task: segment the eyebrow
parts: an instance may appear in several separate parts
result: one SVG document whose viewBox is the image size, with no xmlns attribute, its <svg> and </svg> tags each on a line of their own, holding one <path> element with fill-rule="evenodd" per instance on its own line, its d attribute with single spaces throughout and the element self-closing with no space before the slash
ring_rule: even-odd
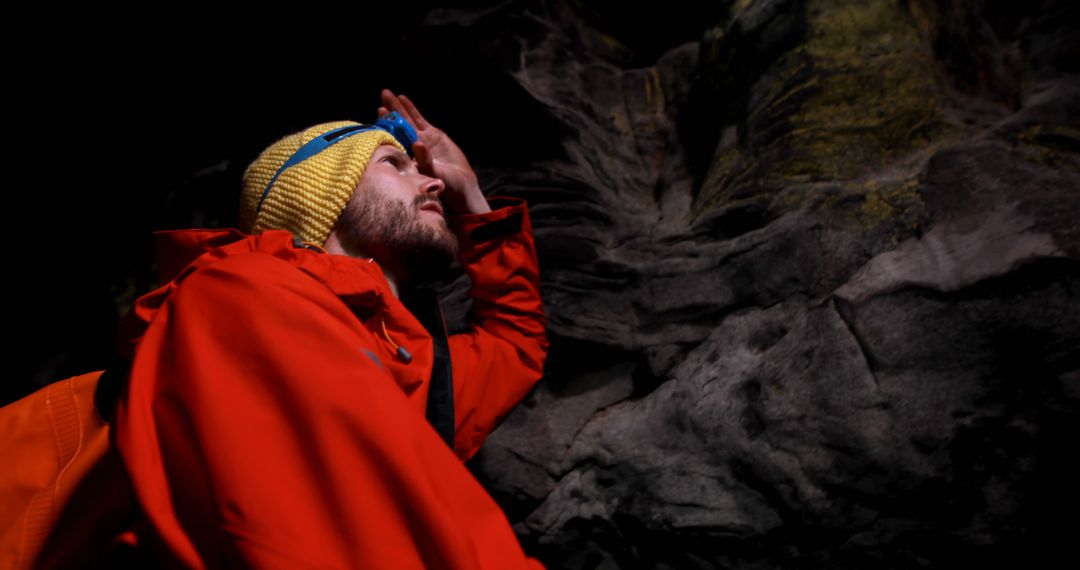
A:
<svg viewBox="0 0 1080 570">
<path fill-rule="evenodd" d="M 405 152 L 401 150 L 394 146 L 387 144 L 381 145 L 382 146 L 388 148 L 390 154 L 394 154 L 399 156 L 403 156 L 408 159 L 411 160 Z"/>
<path fill-rule="evenodd" d="M 418 166 L 413 159 L 408 156 L 408 154 L 396 147 L 388 144 L 384 145 L 380 145 L 390 148 L 389 152 L 384 152 L 384 155 L 390 154 L 395 155 L 399 158 L 402 159 L 410 165 L 412 169 L 419 171 Z"/>
</svg>

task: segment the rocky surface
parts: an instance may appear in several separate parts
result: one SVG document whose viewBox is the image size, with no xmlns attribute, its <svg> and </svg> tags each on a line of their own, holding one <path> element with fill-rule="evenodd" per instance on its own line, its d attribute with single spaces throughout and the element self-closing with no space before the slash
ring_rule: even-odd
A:
<svg viewBox="0 0 1080 570">
<path fill-rule="evenodd" d="M 554 348 L 545 381 L 496 431 L 473 467 L 502 502 L 528 550 L 555 568 L 956 567 L 1053 557 L 1077 529 L 1069 510 L 1078 505 L 1068 443 L 1080 424 L 1080 200 L 1080 81 L 1065 53 L 1077 44 L 1064 3 L 1002 9 L 981 3 L 790 1 L 735 2 L 695 39 L 672 46 L 644 66 L 611 55 L 636 37 L 615 37 L 582 21 L 571 8 L 499 16 L 522 46 L 507 71 L 557 127 L 559 152 L 522 169 L 485 171 L 491 191 L 528 198 L 536 229 Z M 468 34 L 467 14 L 442 12 L 427 24 Z"/>
</svg>

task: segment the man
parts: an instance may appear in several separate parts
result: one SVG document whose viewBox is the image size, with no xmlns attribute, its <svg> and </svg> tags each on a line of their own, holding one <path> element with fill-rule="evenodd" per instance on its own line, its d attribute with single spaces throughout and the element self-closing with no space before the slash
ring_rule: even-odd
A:
<svg viewBox="0 0 1080 570">
<path fill-rule="evenodd" d="M 130 363 L 116 406 L 98 392 L 103 417 L 115 410 L 110 441 L 129 480 L 139 517 L 117 541 L 152 555 L 155 565 L 192 568 L 539 568 L 540 563 L 524 555 L 503 513 L 462 464 L 541 376 L 548 347 L 531 226 L 525 201 L 513 198 L 485 199 L 463 153 L 444 133 L 427 122 L 408 98 L 383 90 L 379 129 L 347 121 L 320 124 L 279 140 L 261 153 L 245 172 L 239 229 L 156 232 L 155 236 L 162 287 L 138 299 L 119 331 L 120 355 Z M 469 331 L 447 337 L 437 299 L 424 285 L 443 274 L 456 256 L 472 281 Z"/>
</svg>

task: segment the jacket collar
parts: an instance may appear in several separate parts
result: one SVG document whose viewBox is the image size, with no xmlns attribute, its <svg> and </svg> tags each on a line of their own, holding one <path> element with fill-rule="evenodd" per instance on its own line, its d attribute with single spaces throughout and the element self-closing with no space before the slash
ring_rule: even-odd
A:
<svg viewBox="0 0 1080 570">
<path fill-rule="evenodd" d="M 387 304 L 387 300 L 394 297 L 387 278 L 378 263 L 370 260 L 326 253 L 296 243 L 291 232 L 284 230 L 268 230 L 256 235 L 246 234 L 234 228 L 216 229 L 199 228 L 153 232 L 154 249 L 160 287 L 138 298 L 120 324 L 117 339 L 120 355 L 129 360 L 133 356 L 135 347 L 151 321 L 165 301 L 182 281 L 192 272 L 231 255 L 258 252 L 269 254 L 292 264 L 326 286 L 353 309 L 376 311 Z"/>
</svg>

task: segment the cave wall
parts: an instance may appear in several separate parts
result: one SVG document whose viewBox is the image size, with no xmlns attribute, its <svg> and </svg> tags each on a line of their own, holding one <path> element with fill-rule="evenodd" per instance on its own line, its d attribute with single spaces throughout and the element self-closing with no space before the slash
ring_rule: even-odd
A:
<svg viewBox="0 0 1080 570">
<path fill-rule="evenodd" d="M 506 71 L 542 110 L 557 139 L 528 166 L 485 171 L 491 189 L 530 200 L 554 345 L 545 380 L 492 436 L 473 468 L 503 504 L 528 550 L 558 568 L 951 567 L 1048 559 L 1067 553 L 1077 472 L 1067 457 L 1080 415 L 1080 235 L 1077 230 L 1080 79 L 1076 74 L 1074 12 L 1063 3 L 1005 4 L 822 0 L 732 2 L 717 14 L 691 14 L 667 27 L 670 45 L 660 50 L 643 13 L 636 28 L 573 3 L 485 15 L 448 11 L 430 17 L 429 26 L 461 33 L 492 17 L 521 47 Z"/>
</svg>

